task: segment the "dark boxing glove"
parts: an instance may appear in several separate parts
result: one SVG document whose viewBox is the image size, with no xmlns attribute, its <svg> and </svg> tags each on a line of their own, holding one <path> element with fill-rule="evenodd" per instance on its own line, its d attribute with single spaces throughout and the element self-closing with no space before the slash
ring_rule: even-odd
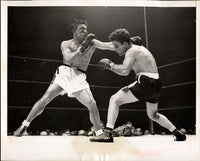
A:
<svg viewBox="0 0 200 161">
<path fill-rule="evenodd" d="M 142 41 L 141 37 L 137 36 L 133 37 L 131 37 L 131 41 L 133 44 L 141 46 L 142 45 Z"/>
<path fill-rule="evenodd" d="M 114 65 L 115 65 L 111 60 L 104 58 L 105 59 L 101 59 L 99 62 L 99 68 L 102 70 L 111 70 L 111 72 Z"/>
<path fill-rule="evenodd" d="M 82 43 L 80 48 L 79 50 L 82 54 L 86 51 L 84 50 L 88 50 L 87 49 L 90 45 L 90 44 L 95 37 L 95 35 L 91 33 L 87 35 Z"/>
</svg>

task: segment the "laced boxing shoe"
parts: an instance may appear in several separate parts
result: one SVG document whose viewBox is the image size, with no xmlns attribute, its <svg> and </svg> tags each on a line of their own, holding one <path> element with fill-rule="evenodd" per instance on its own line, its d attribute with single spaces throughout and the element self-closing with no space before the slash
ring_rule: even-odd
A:
<svg viewBox="0 0 200 161">
<path fill-rule="evenodd" d="M 26 130 L 27 130 L 27 126 L 21 125 L 15 132 L 14 130 L 14 134 L 13 132 L 14 136 L 19 137 L 21 137 Z"/>
<path fill-rule="evenodd" d="M 185 141 L 186 139 L 186 135 L 181 132 L 182 131 L 176 130 L 173 132 L 174 138 L 174 140 L 177 141 Z"/>
<path fill-rule="evenodd" d="M 114 142 L 112 134 L 112 132 L 107 130 L 103 130 L 105 131 L 101 134 L 102 135 L 96 136 L 90 139 L 91 142 L 105 142 L 110 143 Z"/>
</svg>

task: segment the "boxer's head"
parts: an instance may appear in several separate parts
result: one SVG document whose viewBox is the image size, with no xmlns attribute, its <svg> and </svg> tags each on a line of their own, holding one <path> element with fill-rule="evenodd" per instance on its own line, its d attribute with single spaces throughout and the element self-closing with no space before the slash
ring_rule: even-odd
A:
<svg viewBox="0 0 200 161">
<path fill-rule="evenodd" d="M 73 33 L 73 36 L 77 37 L 79 39 L 83 40 L 86 36 L 88 34 L 87 27 L 88 29 L 88 25 L 86 21 L 79 19 L 77 20 L 76 20 L 70 25 L 72 26 L 70 26 Z"/>
<path fill-rule="evenodd" d="M 130 33 L 125 29 L 116 29 L 115 31 L 110 34 L 109 38 L 110 42 L 111 40 L 115 48 L 117 53 L 121 56 L 124 55 L 127 50 L 130 46 L 131 39 L 130 38 Z"/>
</svg>

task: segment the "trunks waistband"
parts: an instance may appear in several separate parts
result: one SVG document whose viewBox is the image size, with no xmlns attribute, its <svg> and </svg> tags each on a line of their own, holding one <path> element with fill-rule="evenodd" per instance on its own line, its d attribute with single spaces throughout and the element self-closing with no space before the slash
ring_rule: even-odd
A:
<svg viewBox="0 0 200 161">
<path fill-rule="evenodd" d="M 144 75 L 154 79 L 159 79 L 159 73 L 152 73 L 144 72 L 140 72 L 142 73 L 138 73 L 137 76 L 140 77 L 142 75 Z"/>
<path fill-rule="evenodd" d="M 70 65 L 66 64 L 62 64 L 63 66 L 67 66 L 73 69 L 75 69 L 83 73 L 87 73 L 86 72 L 82 70 L 75 67 L 73 67 Z"/>
<path fill-rule="evenodd" d="M 135 87 L 135 85 L 137 82 L 140 83 L 140 78 L 143 74 L 144 75 L 154 79 L 159 79 L 159 73 L 152 73 L 142 72 L 140 73 L 139 73 L 135 76 L 137 76 L 137 80 L 134 82 L 128 85 L 128 88 L 132 88 L 134 85 Z"/>
</svg>

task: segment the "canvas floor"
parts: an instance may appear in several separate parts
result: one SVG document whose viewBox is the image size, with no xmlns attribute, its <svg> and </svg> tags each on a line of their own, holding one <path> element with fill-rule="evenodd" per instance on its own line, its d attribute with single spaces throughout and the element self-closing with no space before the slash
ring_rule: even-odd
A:
<svg viewBox="0 0 200 161">
<path fill-rule="evenodd" d="M 20 137 L 8 136 L 5 140 L 1 140 L 2 147 L 1 150 L 1 160 L 10 161 L 18 160 L 19 161 L 40 160 L 40 161 L 44 160 L 49 161 L 53 160 L 56 161 L 109 161 L 171 161 L 200 161 L 200 155 L 198 151 L 199 143 L 197 140 L 196 135 L 187 135 L 187 140 L 183 142 L 174 142 L 172 135 L 146 135 L 148 136 L 126 137 L 114 137 L 114 143 L 98 143 L 90 142 L 89 139 L 91 137 L 81 136 L 26 136 Z"/>
</svg>

